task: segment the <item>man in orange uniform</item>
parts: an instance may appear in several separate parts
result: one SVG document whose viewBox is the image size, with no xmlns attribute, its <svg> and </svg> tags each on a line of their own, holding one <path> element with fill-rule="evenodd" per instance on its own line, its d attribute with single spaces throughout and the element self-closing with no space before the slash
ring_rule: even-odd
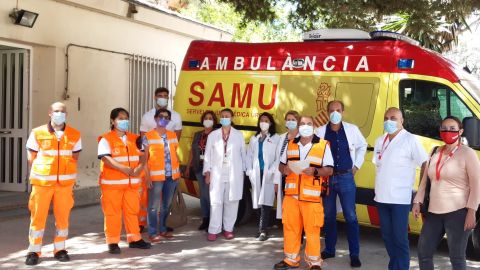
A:
<svg viewBox="0 0 480 270">
<path fill-rule="evenodd" d="M 30 168 L 30 183 L 32 187 L 29 202 L 31 217 L 29 236 L 30 243 L 26 260 L 26 265 L 34 265 L 38 264 L 41 251 L 43 235 L 50 205 L 53 200 L 53 211 L 55 219 L 56 231 L 54 242 L 54 257 L 63 263 L 70 260 L 65 247 L 65 241 L 68 235 L 69 221 L 69 215 L 74 203 L 72 189 L 76 179 L 77 171 L 77 162 L 81 146 L 80 132 L 65 124 L 66 116 L 66 107 L 63 103 L 57 102 L 52 104 L 49 111 L 50 121 L 45 125 L 33 129 L 26 144 L 28 155 L 28 161 Z"/>
<path fill-rule="evenodd" d="M 298 268 L 300 264 L 300 250 L 302 233 L 304 229 L 306 238 L 305 259 L 310 269 L 321 269 L 320 244 L 320 230 L 323 225 L 324 219 L 322 197 L 328 190 L 328 176 L 332 175 L 334 163 L 328 142 L 314 135 L 313 118 L 308 116 L 302 116 L 299 122 L 299 131 L 300 137 L 289 142 L 287 150 L 281 157 L 279 170 L 286 176 L 285 189 L 285 197 L 283 203 L 284 249 L 284 260 L 274 265 L 273 269 L 285 269 Z"/>
</svg>

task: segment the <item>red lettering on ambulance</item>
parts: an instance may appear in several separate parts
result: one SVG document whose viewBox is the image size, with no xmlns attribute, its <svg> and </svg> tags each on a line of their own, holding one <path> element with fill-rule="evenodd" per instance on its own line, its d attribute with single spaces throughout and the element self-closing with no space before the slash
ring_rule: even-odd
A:
<svg viewBox="0 0 480 270">
<path fill-rule="evenodd" d="M 198 106 L 203 102 L 204 98 L 203 94 L 201 91 L 205 88 L 203 83 L 198 81 L 197 81 L 191 84 L 190 91 L 192 95 L 198 97 L 198 100 L 196 101 L 191 97 L 189 100 L 190 105 L 194 106 Z"/>
<path fill-rule="evenodd" d="M 246 108 L 250 108 L 251 106 L 252 92 L 253 88 L 253 84 L 251 83 L 246 84 L 245 89 L 243 93 L 243 96 L 241 97 L 240 83 L 234 83 L 233 86 L 233 90 L 231 103 L 231 107 L 235 107 L 237 98 L 238 98 L 238 108 L 243 108 L 246 100 L 247 104 Z"/>
<path fill-rule="evenodd" d="M 215 87 L 208 103 L 208 106 L 212 106 L 213 102 L 219 102 L 221 107 L 225 107 L 225 103 L 223 91 L 222 83 L 217 83 L 215 86 Z M 218 94 L 218 98 L 217 96 Z"/>
<path fill-rule="evenodd" d="M 264 101 L 265 88 L 265 84 L 260 84 L 260 90 L 258 103 L 260 108 L 264 110 L 269 110 L 273 108 L 275 104 L 276 98 L 276 94 L 278 86 L 277 84 L 273 84 L 272 86 L 272 90 L 269 104 L 266 104 L 262 101 Z"/>
</svg>

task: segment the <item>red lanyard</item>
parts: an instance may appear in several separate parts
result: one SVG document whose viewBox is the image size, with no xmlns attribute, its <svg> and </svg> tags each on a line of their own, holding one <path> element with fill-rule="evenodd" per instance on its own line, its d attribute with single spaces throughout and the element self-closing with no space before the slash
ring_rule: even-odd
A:
<svg viewBox="0 0 480 270">
<path fill-rule="evenodd" d="M 384 141 L 383 140 L 382 146 L 380 152 L 378 156 L 378 159 L 381 160 L 383 155 L 383 154 L 388 147 L 391 141 L 390 142 L 389 137 L 390 136 L 386 135 Z M 389 142 L 387 143 L 389 144 L 385 145 L 387 141 Z"/>
<path fill-rule="evenodd" d="M 438 160 L 436 166 L 436 178 L 438 182 L 440 179 L 441 171 L 444 165 L 454 154 L 457 150 L 458 150 L 459 146 L 458 144 L 448 155 L 446 159 L 442 162 L 441 161 L 445 148 L 444 146 L 440 152 Z"/>
<path fill-rule="evenodd" d="M 228 135 L 225 134 L 223 128 L 222 130 L 222 136 L 224 144 L 224 157 L 227 157 L 227 146 L 230 134 L 230 129 Z"/>
</svg>

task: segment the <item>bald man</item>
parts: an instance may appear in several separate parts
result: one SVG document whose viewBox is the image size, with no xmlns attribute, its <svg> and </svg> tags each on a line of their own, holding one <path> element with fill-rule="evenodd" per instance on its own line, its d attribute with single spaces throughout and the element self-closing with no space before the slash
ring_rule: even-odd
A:
<svg viewBox="0 0 480 270">
<path fill-rule="evenodd" d="M 38 264 L 41 253 L 43 235 L 50 205 L 53 200 L 53 208 L 56 230 L 54 241 L 54 256 L 58 261 L 65 262 L 70 260 L 65 247 L 65 241 L 68 235 L 69 219 L 70 211 L 74 203 L 72 192 L 77 173 L 77 161 L 82 147 L 79 131 L 65 124 L 67 113 L 65 104 L 58 102 L 52 104 L 48 113 L 50 120 L 47 124 L 33 129 L 26 144 L 30 174 L 29 179 L 32 186 L 29 202 L 29 207 L 31 214 L 31 218 L 29 234 L 29 245 L 27 257 L 25 262 L 28 266 Z"/>
<path fill-rule="evenodd" d="M 380 226 L 383 240 L 390 258 L 388 270 L 408 270 L 410 260 L 408 234 L 408 218 L 411 207 L 411 199 L 415 178 L 416 168 L 421 166 L 423 168 L 428 158 L 427 154 L 417 138 L 403 128 L 403 117 L 401 111 L 397 108 L 392 107 L 385 112 L 384 119 L 384 128 L 386 133 L 378 138 L 375 144 L 373 161 L 376 166 L 375 191 L 375 199 L 377 206 L 380 219 Z"/>
</svg>

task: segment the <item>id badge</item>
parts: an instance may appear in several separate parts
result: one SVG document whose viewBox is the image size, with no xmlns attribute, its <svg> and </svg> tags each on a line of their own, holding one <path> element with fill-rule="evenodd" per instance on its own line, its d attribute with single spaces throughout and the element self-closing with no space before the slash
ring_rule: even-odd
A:
<svg viewBox="0 0 480 270">
<path fill-rule="evenodd" d="M 204 160 L 204 155 L 200 155 L 200 160 Z"/>
</svg>

